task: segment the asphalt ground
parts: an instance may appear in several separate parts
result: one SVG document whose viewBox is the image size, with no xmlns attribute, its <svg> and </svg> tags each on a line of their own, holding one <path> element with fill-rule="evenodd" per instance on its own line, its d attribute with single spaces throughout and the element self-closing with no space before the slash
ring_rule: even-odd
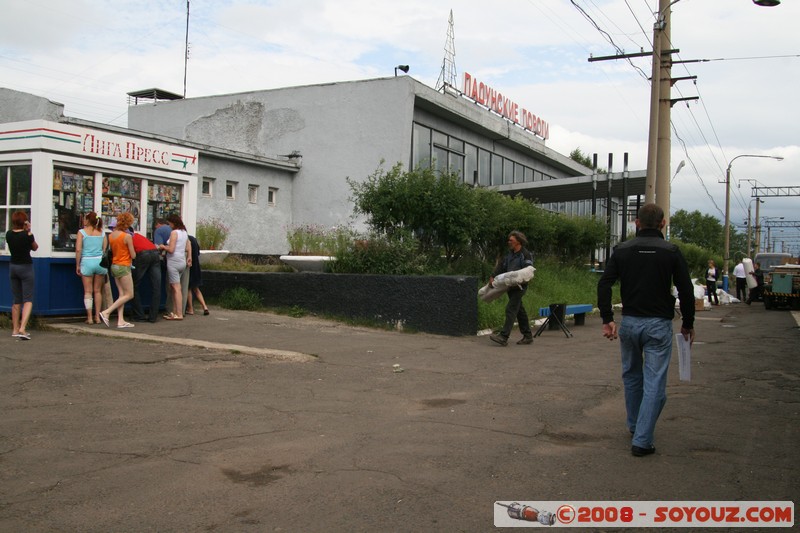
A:
<svg viewBox="0 0 800 533">
<path fill-rule="evenodd" d="M 497 346 L 485 336 L 458 338 L 353 327 L 311 317 L 300 318 L 211 308 L 211 316 L 194 315 L 181 322 L 138 323 L 127 331 L 64 320 L 32 333 L 31 342 L 11 338 L 9 330 L 0 330 L 0 532 L 290 531 L 493 531 L 496 501 L 799 501 L 800 333 L 795 313 L 764 310 L 762 305 L 733 304 L 698 313 L 691 382 L 679 381 L 677 354 L 673 356 L 666 406 L 656 430 L 656 454 L 641 458 L 631 457 L 620 376 L 619 344 L 602 338 L 599 316 L 588 316 L 584 326 L 570 326 L 573 337 L 547 330 L 530 346 Z"/>
</svg>

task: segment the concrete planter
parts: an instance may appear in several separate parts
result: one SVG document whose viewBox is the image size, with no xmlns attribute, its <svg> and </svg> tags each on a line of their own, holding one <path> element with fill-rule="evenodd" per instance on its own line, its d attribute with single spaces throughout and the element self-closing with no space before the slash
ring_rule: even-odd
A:
<svg viewBox="0 0 800 533">
<path fill-rule="evenodd" d="M 332 256 L 320 256 L 286 255 L 280 256 L 280 260 L 297 271 L 302 272 L 324 272 L 325 266 L 326 263 L 337 260 Z"/>
<path fill-rule="evenodd" d="M 200 250 L 200 262 L 201 266 L 205 265 L 218 264 L 222 263 L 229 254 L 230 252 L 226 250 Z"/>
</svg>

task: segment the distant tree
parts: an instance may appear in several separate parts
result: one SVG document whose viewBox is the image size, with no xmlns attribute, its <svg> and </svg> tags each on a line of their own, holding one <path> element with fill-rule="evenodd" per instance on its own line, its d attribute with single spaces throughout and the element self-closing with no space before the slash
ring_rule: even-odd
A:
<svg viewBox="0 0 800 533">
<path fill-rule="evenodd" d="M 705 215 L 696 210 L 691 212 L 680 210 L 670 217 L 670 230 L 671 236 L 687 244 L 694 244 L 712 253 L 724 255 L 724 225 L 716 218 L 710 215 Z M 731 261 L 737 261 L 744 257 L 746 245 L 746 236 L 740 233 L 732 226 L 730 230 L 730 239 L 729 248 Z"/>
<path fill-rule="evenodd" d="M 589 168 L 593 168 L 593 160 L 588 154 L 584 154 L 579 146 L 570 153 L 569 158 Z M 600 175 L 608 172 L 605 168 L 598 167 L 597 171 Z"/>
<path fill-rule="evenodd" d="M 710 215 L 705 215 L 696 210 L 691 212 L 684 210 L 679 210 L 670 217 L 670 232 L 673 237 L 687 244 L 693 244 L 705 249 L 722 252 L 724 247 L 724 227 L 716 218 Z"/>
</svg>

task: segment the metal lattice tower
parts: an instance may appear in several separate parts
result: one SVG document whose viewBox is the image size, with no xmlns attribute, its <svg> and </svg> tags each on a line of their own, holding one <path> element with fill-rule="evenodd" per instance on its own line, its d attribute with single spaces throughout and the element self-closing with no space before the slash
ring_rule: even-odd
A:
<svg viewBox="0 0 800 533">
<path fill-rule="evenodd" d="M 455 61 L 454 26 L 453 14 L 452 9 L 450 11 L 446 43 L 444 49 L 445 53 L 440 74 L 435 87 L 436 90 L 444 92 L 448 87 L 452 90 L 457 90 L 457 73 Z"/>
</svg>

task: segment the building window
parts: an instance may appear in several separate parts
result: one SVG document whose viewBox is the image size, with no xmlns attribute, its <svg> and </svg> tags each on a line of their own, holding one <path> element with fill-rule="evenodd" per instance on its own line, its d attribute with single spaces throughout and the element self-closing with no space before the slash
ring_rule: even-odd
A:
<svg viewBox="0 0 800 533">
<path fill-rule="evenodd" d="M 268 191 L 268 196 L 267 201 L 268 205 L 272 206 L 276 205 L 277 199 L 277 193 L 278 189 L 276 188 L 269 188 Z"/>
<path fill-rule="evenodd" d="M 466 144 L 465 152 L 466 154 L 464 162 L 464 172 L 463 181 L 469 185 L 477 186 L 478 182 L 478 147 L 469 144 Z"/>
<path fill-rule="evenodd" d="M 491 155 L 491 185 L 495 186 L 502 184 L 503 174 L 503 158 L 493 153 Z"/>
<path fill-rule="evenodd" d="M 490 152 L 483 149 L 479 149 L 479 163 L 478 167 L 479 175 L 478 183 L 483 186 L 487 186 L 491 185 Z"/>
<path fill-rule="evenodd" d="M 524 182 L 532 182 L 533 180 L 533 171 L 534 170 L 529 167 L 524 167 Z"/>
<path fill-rule="evenodd" d="M 236 190 L 237 182 L 230 181 L 226 181 L 226 198 L 231 200 L 235 200 L 236 196 Z"/>
<path fill-rule="evenodd" d="M 431 130 L 415 122 L 413 129 L 413 137 L 412 144 L 413 148 L 412 159 L 412 167 L 420 166 L 424 168 L 431 166 Z"/>
<path fill-rule="evenodd" d="M 214 178 L 203 178 L 201 192 L 202 196 L 207 197 L 213 197 L 213 186 Z"/>
<path fill-rule="evenodd" d="M 253 204 L 257 203 L 258 197 L 258 191 L 259 187 L 256 185 L 249 184 L 251 185 L 248 185 L 248 199 L 249 203 L 253 203 Z"/>
<path fill-rule="evenodd" d="M 28 216 L 31 220 L 31 185 L 32 167 L 28 165 L 0 166 L 0 247 L 5 247 L 5 236 L 10 227 L 10 219 L 15 211 L 24 211 Z"/>
</svg>

